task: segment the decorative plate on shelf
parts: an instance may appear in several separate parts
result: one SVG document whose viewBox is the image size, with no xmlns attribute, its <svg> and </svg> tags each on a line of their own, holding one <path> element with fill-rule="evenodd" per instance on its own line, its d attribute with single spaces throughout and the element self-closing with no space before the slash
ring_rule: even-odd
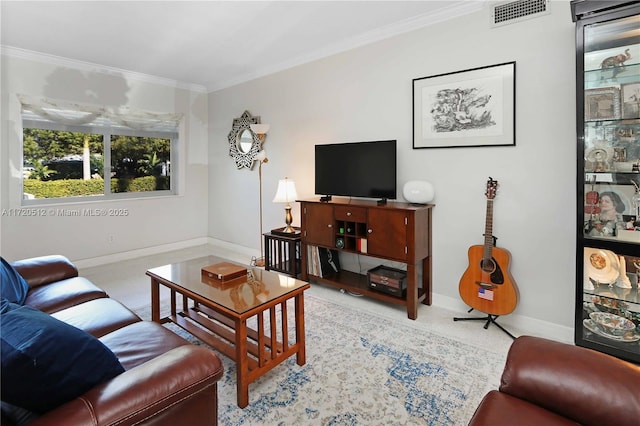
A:
<svg viewBox="0 0 640 426">
<path fill-rule="evenodd" d="M 610 170 L 614 156 L 614 150 L 612 146 L 603 141 L 597 141 L 594 145 L 586 149 L 585 154 L 585 171 L 602 172 L 606 172 Z"/>
<path fill-rule="evenodd" d="M 598 335 L 615 341 L 622 342 L 635 342 L 640 340 L 640 335 L 636 333 L 632 333 L 622 336 L 617 336 L 606 333 L 601 330 L 592 319 L 584 319 L 583 324 L 586 329 Z"/>
<path fill-rule="evenodd" d="M 584 260 L 585 270 L 589 277 L 593 280 L 600 283 L 614 283 L 619 276 L 619 260 L 615 253 L 608 250 L 601 249 L 585 248 L 584 251 Z"/>
<path fill-rule="evenodd" d="M 591 148 L 587 149 L 585 156 L 586 159 L 592 162 L 602 162 L 611 161 L 613 157 L 614 151 L 613 147 L 605 146 L 599 144 Z"/>
</svg>

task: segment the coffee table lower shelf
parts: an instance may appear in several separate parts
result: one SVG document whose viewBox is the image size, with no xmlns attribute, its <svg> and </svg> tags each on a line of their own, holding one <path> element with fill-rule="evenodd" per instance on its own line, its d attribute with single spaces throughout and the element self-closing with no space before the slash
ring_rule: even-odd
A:
<svg viewBox="0 0 640 426">
<path fill-rule="evenodd" d="M 166 317 L 166 320 L 172 322 L 229 358 L 237 362 L 236 355 L 236 341 L 235 325 L 233 321 L 201 306 L 200 308 L 193 307 L 187 312 L 182 312 Z M 274 359 L 282 358 L 278 363 L 298 352 L 298 344 L 288 345 L 285 350 L 282 343 L 276 339 L 273 344 L 270 336 L 264 334 L 261 340 L 258 331 L 247 327 L 247 350 L 253 357 L 248 358 L 248 366 L 251 371 L 268 365 L 271 360 L 270 353 L 274 354 Z M 263 371 L 259 371 L 257 378 L 278 364 L 273 364 Z M 204 316 L 199 312 L 208 311 Z M 215 321 L 210 318 L 215 317 Z M 201 326 L 196 326 L 194 322 Z"/>
<path fill-rule="evenodd" d="M 152 276 L 152 320 L 161 323 L 173 323 L 235 362 L 237 367 L 237 405 L 243 409 L 249 403 L 248 386 L 264 374 L 295 354 L 297 364 L 301 366 L 306 363 L 304 318 L 304 303 L 303 292 L 310 287 L 308 283 L 245 312 L 240 313 L 221 307 L 206 299 L 185 291 L 180 292 L 180 287 L 166 281 L 157 280 Z M 160 318 L 159 284 L 171 288 L 171 314 Z M 294 312 L 292 330 L 289 329 L 288 300 L 293 300 Z M 178 307 L 177 294 L 182 296 L 181 311 Z M 255 328 L 250 327 L 247 322 L 255 317 Z M 290 340 L 291 331 L 295 336 L 295 343 Z"/>
</svg>

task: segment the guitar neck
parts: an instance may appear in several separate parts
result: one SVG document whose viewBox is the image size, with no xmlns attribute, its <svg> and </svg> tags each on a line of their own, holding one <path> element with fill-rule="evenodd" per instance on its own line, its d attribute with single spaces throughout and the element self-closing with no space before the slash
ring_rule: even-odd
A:
<svg viewBox="0 0 640 426">
<path fill-rule="evenodd" d="M 485 234 L 484 233 L 485 239 L 484 246 L 483 259 L 492 259 L 493 239 L 492 225 L 493 219 L 493 199 L 487 199 L 486 213 Z"/>
</svg>

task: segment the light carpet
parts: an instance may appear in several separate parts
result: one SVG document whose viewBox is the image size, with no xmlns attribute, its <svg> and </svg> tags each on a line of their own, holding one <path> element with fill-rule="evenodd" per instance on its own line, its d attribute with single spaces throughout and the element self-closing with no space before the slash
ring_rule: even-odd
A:
<svg viewBox="0 0 640 426">
<path fill-rule="evenodd" d="M 296 365 L 295 356 L 278 366 L 249 386 L 249 405 L 241 410 L 236 404 L 236 371 L 234 362 L 221 355 L 226 372 L 218 384 L 219 425 L 466 425 L 486 391 L 498 388 L 500 375 L 504 366 L 505 356 L 409 325 L 305 294 L 306 363 L 303 367 Z M 138 312 L 145 320 L 150 318 L 148 308 Z"/>
</svg>

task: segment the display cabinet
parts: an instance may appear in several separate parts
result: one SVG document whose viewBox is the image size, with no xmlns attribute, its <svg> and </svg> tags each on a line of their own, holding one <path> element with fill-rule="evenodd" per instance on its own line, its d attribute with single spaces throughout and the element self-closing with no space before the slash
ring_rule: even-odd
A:
<svg viewBox="0 0 640 426">
<path fill-rule="evenodd" d="M 587 347 L 635 362 L 640 361 L 640 230 L 640 2 L 582 0 L 571 2 L 573 18 L 576 23 L 577 137 L 577 239 L 576 272 L 575 340 L 577 345 Z"/>
</svg>

